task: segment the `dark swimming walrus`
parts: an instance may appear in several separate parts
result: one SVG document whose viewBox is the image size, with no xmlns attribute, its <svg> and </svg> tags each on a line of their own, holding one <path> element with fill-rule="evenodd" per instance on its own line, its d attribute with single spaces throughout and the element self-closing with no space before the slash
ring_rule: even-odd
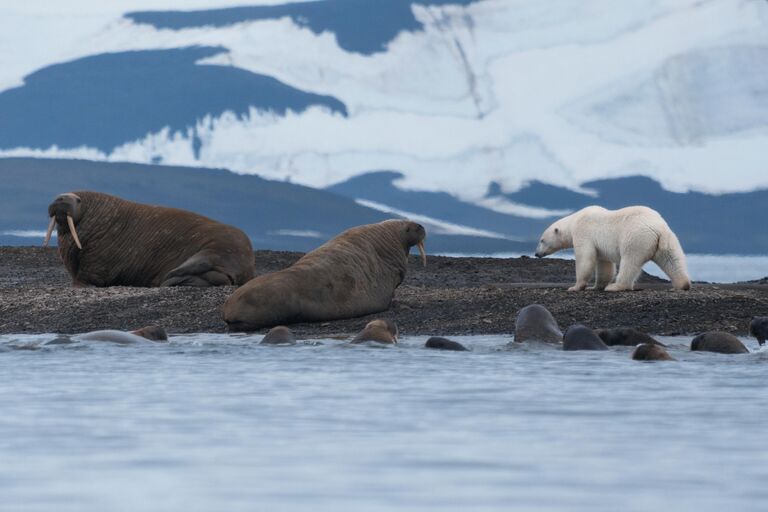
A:
<svg viewBox="0 0 768 512">
<path fill-rule="evenodd" d="M 633 328 L 618 328 L 614 329 L 602 329 L 595 332 L 603 341 L 607 346 L 635 346 L 642 343 L 659 345 L 663 347 L 665 345 L 659 342 L 649 335 Z"/>
<path fill-rule="evenodd" d="M 76 286 L 208 286 L 242 284 L 253 277 L 253 252 L 249 238 L 240 230 L 193 213 L 177 209 L 140 204 L 102 193 L 85 191 L 59 195 L 48 208 L 50 220 L 44 244 L 48 243 L 55 225 L 57 229 L 59 253 Z"/>
<path fill-rule="evenodd" d="M 671 356 L 668 353 L 662 345 L 651 343 L 642 343 L 637 345 L 631 356 L 632 360 L 645 361 L 674 361 L 675 359 Z"/>
<path fill-rule="evenodd" d="M 756 338 L 760 346 L 762 346 L 768 338 L 768 317 L 754 317 L 750 324 L 750 334 Z"/>
<path fill-rule="evenodd" d="M 352 339 L 351 343 L 375 342 L 387 344 L 398 344 L 398 328 L 394 321 L 387 319 L 377 319 L 368 323 L 363 330 Z"/>
<path fill-rule="evenodd" d="M 463 345 L 455 341 L 450 340 L 443 337 L 430 337 L 425 344 L 425 348 L 435 349 L 439 350 L 458 351 L 468 351 L 468 349 Z"/>
<path fill-rule="evenodd" d="M 287 326 L 276 326 L 269 330 L 260 343 L 266 345 L 296 345 L 296 340 L 294 334 Z"/>
<path fill-rule="evenodd" d="M 523 307 L 518 313 L 515 322 L 514 342 L 537 341 L 549 343 L 561 343 L 563 339 L 563 335 L 556 321 L 552 315 L 544 306 L 538 304 L 534 304 Z"/>
<path fill-rule="evenodd" d="M 608 350 L 607 346 L 593 330 L 579 324 L 576 324 L 569 327 L 566 331 L 563 340 L 563 350 L 569 351 L 586 350 Z"/>
<path fill-rule="evenodd" d="M 235 291 L 224 304 L 224 318 L 231 331 L 252 331 L 265 327 L 303 322 L 314 322 L 356 317 L 383 311 L 389 308 L 395 290 L 406 276 L 407 258 L 410 248 L 415 245 L 419 247 L 423 263 L 426 264 L 423 242 L 426 236 L 424 228 L 417 223 L 405 220 L 390 220 L 379 223 L 361 226 L 346 231 L 303 257 L 289 268 L 257 277 Z"/>
<path fill-rule="evenodd" d="M 727 354 L 732 354 L 749 353 L 749 351 L 738 338 L 731 334 L 724 332 L 716 331 L 713 331 L 697 335 L 691 342 L 691 351 L 706 351 Z"/>
</svg>

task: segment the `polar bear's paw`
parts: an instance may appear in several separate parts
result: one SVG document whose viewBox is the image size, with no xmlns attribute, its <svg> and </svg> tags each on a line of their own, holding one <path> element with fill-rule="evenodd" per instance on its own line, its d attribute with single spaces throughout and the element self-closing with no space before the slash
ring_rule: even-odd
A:
<svg viewBox="0 0 768 512">
<path fill-rule="evenodd" d="M 607 285 L 604 290 L 608 292 L 630 291 L 633 288 L 622 284 L 616 283 L 612 283 L 608 285 Z"/>
</svg>

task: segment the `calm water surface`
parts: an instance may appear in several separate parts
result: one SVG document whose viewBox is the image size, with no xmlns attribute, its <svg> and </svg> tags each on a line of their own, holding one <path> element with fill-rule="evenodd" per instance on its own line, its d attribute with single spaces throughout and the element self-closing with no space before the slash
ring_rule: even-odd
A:
<svg viewBox="0 0 768 512">
<path fill-rule="evenodd" d="M 678 363 L 640 363 L 629 360 L 630 348 L 618 348 L 602 353 L 568 353 L 543 347 L 503 350 L 507 337 L 454 337 L 474 349 L 464 353 L 431 351 L 421 348 L 425 338 L 406 338 L 398 348 L 352 347 L 331 339 L 318 346 L 265 347 L 254 344 L 261 336 L 196 335 L 175 337 L 167 344 L 120 345 L 94 342 L 44 346 L 53 336 L 0 336 L 0 365 L 4 379 L 0 392 L 0 511 L 164 511 L 575 510 L 594 511 L 765 510 L 768 493 L 768 393 L 768 351 L 736 356 L 688 352 L 684 338 L 666 338 Z"/>
</svg>

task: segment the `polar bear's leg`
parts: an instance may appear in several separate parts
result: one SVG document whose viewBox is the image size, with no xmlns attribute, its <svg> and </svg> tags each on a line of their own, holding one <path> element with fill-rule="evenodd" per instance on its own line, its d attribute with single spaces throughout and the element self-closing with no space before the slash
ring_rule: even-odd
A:
<svg viewBox="0 0 768 512">
<path fill-rule="evenodd" d="M 596 252 L 594 247 L 590 246 L 586 247 L 582 246 L 574 247 L 575 256 L 576 276 L 576 281 L 575 285 L 569 288 L 568 291 L 581 291 L 585 289 L 595 269 L 596 261 Z"/>
<path fill-rule="evenodd" d="M 614 291 L 633 290 L 635 282 L 642 271 L 642 267 L 648 260 L 636 255 L 627 254 L 623 254 L 619 264 L 619 271 L 615 282 L 605 287 L 605 291 Z"/>
<path fill-rule="evenodd" d="M 595 276 L 595 285 L 590 289 L 599 290 L 603 290 L 613 280 L 615 273 L 615 266 L 613 262 L 606 260 L 598 260 L 597 262 Z"/>
</svg>

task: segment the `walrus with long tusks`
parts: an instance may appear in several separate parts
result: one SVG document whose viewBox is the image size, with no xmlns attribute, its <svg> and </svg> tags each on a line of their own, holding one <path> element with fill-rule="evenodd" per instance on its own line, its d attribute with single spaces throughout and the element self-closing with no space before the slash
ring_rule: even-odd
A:
<svg viewBox="0 0 768 512">
<path fill-rule="evenodd" d="M 289 268 L 254 278 L 234 292 L 224 304 L 223 315 L 230 331 L 253 331 L 261 328 L 303 322 L 316 322 L 356 317 L 384 311 L 389 308 L 395 291 L 406 275 L 408 255 L 412 246 L 418 247 L 422 257 L 422 264 L 427 265 L 424 249 L 425 229 L 419 224 L 406 220 L 388 220 L 379 223 L 360 226 L 348 230 L 306 255 Z"/>
<path fill-rule="evenodd" d="M 99 192 L 84 191 L 58 195 L 48 208 L 50 220 L 44 243 L 46 247 L 56 226 L 59 253 L 76 286 L 210 286 L 243 284 L 254 276 L 254 257 L 250 239 L 240 230 L 185 210 L 140 204 Z"/>
</svg>

